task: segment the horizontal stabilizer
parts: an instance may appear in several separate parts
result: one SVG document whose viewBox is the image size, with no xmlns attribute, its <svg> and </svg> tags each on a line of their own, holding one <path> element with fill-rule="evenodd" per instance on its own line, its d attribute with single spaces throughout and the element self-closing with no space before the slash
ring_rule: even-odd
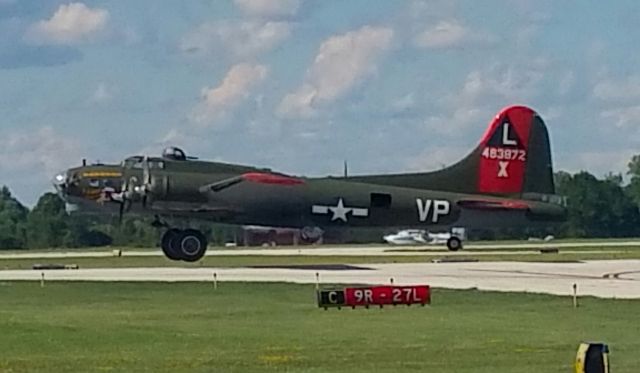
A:
<svg viewBox="0 0 640 373">
<path fill-rule="evenodd" d="M 530 206 L 528 204 L 521 201 L 501 200 L 491 200 L 469 199 L 458 200 L 457 204 L 461 207 L 466 209 L 485 210 L 528 210 Z"/>
</svg>

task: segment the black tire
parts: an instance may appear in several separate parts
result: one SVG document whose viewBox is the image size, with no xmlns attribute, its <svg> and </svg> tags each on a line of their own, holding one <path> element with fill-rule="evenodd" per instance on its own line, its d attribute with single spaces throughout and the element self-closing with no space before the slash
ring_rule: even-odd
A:
<svg viewBox="0 0 640 373">
<path fill-rule="evenodd" d="M 461 250 L 463 246 L 461 241 L 460 238 L 453 236 L 448 239 L 446 244 L 448 249 L 451 251 L 456 251 Z"/>
<path fill-rule="evenodd" d="M 195 262 L 201 259 L 206 253 L 208 243 L 206 237 L 199 231 L 192 229 L 188 229 L 181 233 L 176 240 L 176 247 L 182 260 L 189 262 Z"/>
<path fill-rule="evenodd" d="M 182 260 L 180 253 L 177 249 L 177 245 L 176 243 L 179 236 L 181 235 L 182 231 L 175 229 L 168 229 L 163 235 L 161 241 L 161 247 L 164 254 L 168 259 L 173 260 Z"/>
</svg>

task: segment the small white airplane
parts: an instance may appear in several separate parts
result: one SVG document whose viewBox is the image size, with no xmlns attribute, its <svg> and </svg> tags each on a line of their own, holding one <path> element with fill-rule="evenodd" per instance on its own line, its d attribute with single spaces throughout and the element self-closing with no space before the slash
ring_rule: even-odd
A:
<svg viewBox="0 0 640 373">
<path fill-rule="evenodd" d="M 452 237 L 452 234 L 447 232 L 443 233 L 432 233 L 424 230 L 414 229 L 409 229 L 407 230 L 403 230 L 393 234 L 383 236 L 383 239 L 388 243 L 396 245 L 426 245 L 447 244 L 448 240 Z"/>
</svg>

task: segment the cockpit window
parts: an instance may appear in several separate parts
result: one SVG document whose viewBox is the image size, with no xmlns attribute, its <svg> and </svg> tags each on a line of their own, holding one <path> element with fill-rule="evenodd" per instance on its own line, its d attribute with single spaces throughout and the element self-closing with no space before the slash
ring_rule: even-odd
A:
<svg viewBox="0 0 640 373">
<path fill-rule="evenodd" d="M 146 159 L 143 157 L 130 157 L 123 161 L 122 167 L 129 169 L 144 169 L 146 161 L 148 164 L 149 169 L 165 169 L 165 161 L 157 159 Z"/>
<path fill-rule="evenodd" d="M 185 152 L 181 149 L 176 147 L 169 147 L 164 150 L 162 154 L 163 158 L 174 160 L 183 161 L 187 159 Z"/>
<path fill-rule="evenodd" d="M 122 165 L 124 168 L 141 168 L 143 157 L 139 156 L 134 156 L 126 159 L 124 161 Z M 136 165 L 140 165 L 138 166 L 136 167 Z"/>
<path fill-rule="evenodd" d="M 164 169 L 164 162 L 162 161 L 150 161 L 149 164 L 149 168 L 152 169 Z"/>
</svg>

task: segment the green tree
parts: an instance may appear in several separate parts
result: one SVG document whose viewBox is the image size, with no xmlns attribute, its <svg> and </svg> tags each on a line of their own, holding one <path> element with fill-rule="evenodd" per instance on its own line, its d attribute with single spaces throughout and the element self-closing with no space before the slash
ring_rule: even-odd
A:
<svg viewBox="0 0 640 373">
<path fill-rule="evenodd" d="M 28 209 L 13 197 L 8 187 L 4 186 L 0 189 L 0 249 L 17 249 L 26 247 L 26 225 Z"/>
<path fill-rule="evenodd" d="M 626 174 L 630 176 L 630 182 L 625 188 L 625 190 L 629 196 L 633 199 L 636 204 L 640 206 L 640 155 L 634 155 L 628 164 L 628 170 Z"/>
<path fill-rule="evenodd" d="M 556 176 L 558 193 L 568 198 L 568 220 L 563 225 L 561 230 L 563 235 L 571 237 L 624 237 L 635 236 L 639 234 L 640 213 L 637 206 L 620 185 L 619 177 L 609 177 L 604 180 L 599 180 L 587 172 L 583 171 L 567 178 L 567 173 Z"/>
<path fill-rule="evenodd" d="M 112 245 L 113 240 L 111 235 L 103 231 L 102 218 L 96 215 L 80 214 L 72 214 L 66 217 L 66 231 L 63 240 L 63 246 L 72 248 L 81 247 L 91 247 Z"/>
<path fill-rule="evenodd" d="M 125 217 L 122 222 L 111 230 L 114 243 L 118 245 L 142 247 L 152 247 L 157 245 L 159 241 L 159 230 L 151 226 L 151 220 L 148 218 Z"/>
<path fill-rule="evenodd" d="M 54 193 L 46 193 L 39 198 L 36 205 L 29 214 L 27 226 L 27 239 L 29 248 L 40 248 L 59 247 L 63 246 L 64 239 L 68 232 L 67 219 L 64 202 Z"/>
<path fill-rule="evenodd" d="M 638 155 L 634 155 L 628 164 L 628 170 L 627 174 L 633 177 L 639 177 L 640 179 L 640 154 Z"/>
</svg>

